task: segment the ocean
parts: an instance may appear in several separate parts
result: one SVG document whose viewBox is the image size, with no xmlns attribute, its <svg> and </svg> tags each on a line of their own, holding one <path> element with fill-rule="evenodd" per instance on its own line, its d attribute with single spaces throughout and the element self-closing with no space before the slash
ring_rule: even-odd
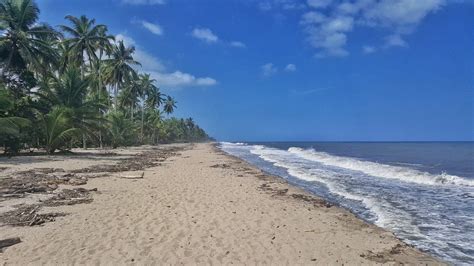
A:
<svg viewBox="0 0 474 266">
<path fill-rule="evenodd" d="M 365 220 L 391 231 L 405 242 L 444 260 L 459 265 L 474 265 L 474 142 L 276 142 L 240 143 L 220 142 L 221 150 L 247 161 L 268 173 L 280 176 L 292 184 L 302 187 L 308 191 L 350 211 Z"/>
</svg>

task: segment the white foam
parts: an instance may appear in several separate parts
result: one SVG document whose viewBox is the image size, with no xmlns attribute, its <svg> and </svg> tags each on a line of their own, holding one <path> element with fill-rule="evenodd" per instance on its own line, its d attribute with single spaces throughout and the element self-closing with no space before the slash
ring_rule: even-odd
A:
<svg viewBox="0 0 474 266">
<path fill-rule="evenodd" d="M 324 152 L 318 152 L 313 149 L 305 149 L 294 147 L 288 149 L 289 152 L 307 160 L 314 161 L 326 165 L 339 167 L 352 170 L 359 171 L 372 176 L 392 179 L 396 179 L 407 182 L 429 185 L 438 185 L 445 184 L 467 186 L 474 186 L 474 180 L 468 180 L 457 176 L 444 173 L 437 175 L 432 174 L 405 167 L 389 165 L 339 156 L 331 155 Z"/>
<path fill-rule="evenodd" d="M 292 176 L 302 180 L 311 182 L 316 181 L 325 184 L 329 191 L 334 194 L 339 195 L 348 199 L 365 203 L 365 198 L 348 192 L 337 184 L 333 182 L 326 178 L 322 178 L 323 175 L 319 174 L 313 174 L 301 168 L 297 165 L 292 164 L 284 159 L 285 153 L 288 154 L 286 151 L 278 150 L 270 148 L 264 149 L 262 145 L 256 148 L 254 145 L 254 149 L 250 150 L 250 152 L 257 155 L 261 158 L 274 164 L 275 166 L 280 167 L 287 169 L 288 174 Z"/>
<path fill-rule="evenodd" d="M 468 213 L 457 214 L 457 218 L 447 221 L 439 217 L 441 212 L 449 213 L 450 204 L 439 206 L 442 202 L 448 202 L 452 199 L 444 197 L 455 195 L 451 192 L 455 190 L 459 197 L 472 198 L 473 180 L 467 180 L 460 177 L 445 174 L 435 175 L 409 168 L 410 166 L 395 166 L 367 161 L 348 157 L 334 156 L 326 153 L 298 148 L 291 148 L 287 150 L 276 149 L 260 145 L 241 145 L 231 144 L 227 149 L 232 153 L 243 155 L 250 153 L 276 166 L 284 169 L 292 176 L 301 180 L 323 184 L 332 195 L 336 195 L 346 200 L 337 200 L 341 205 L 350 208 L 356 206 L 356 212 L 379 226 L 391 230 L 410 244 L 415 244 L 421 248 L 428 249 L 441 256 L 457 262 L 459 257 L 473 257 L 463 251 L 447 245 L 448 241 L 466 249 L 472 241 L 466 239 L 466 235 L 458 235 L 459 224 L 452 222 L 458 220 L 462 221 L 462 228 L 468 228 L 472 221 Z M 377 188 L 382 184 L 385 178 L 398 180 L 415 184 L 432 185 L 437 187 L 430 187 L 426 200 L 420 199 L 413 208 L 400 208 L 400 204 L 406 207 L 419 196 L 415 190 L 408 190 L 406 197 L 398 197 L 397 192 L 385 194 Z M 371 212 L 369 216 L 366 211 L 360 212 L 359 206 Z M 347 177 L 348 170 L 355 171 Z M 367 178 L 367 176 L 379 177 L 379 179 Z M 455 186 L 444 188 L 442 184 Z M 428 232 L 420 227 L 431 228 Z M 375 187 L 370 184 L 364 182 L 374 182 Z M 450 226 L 446 226 L 446 222 L 450 222 Z M 390 182 L 385 182 L 390 186 Z"/>
</svg>

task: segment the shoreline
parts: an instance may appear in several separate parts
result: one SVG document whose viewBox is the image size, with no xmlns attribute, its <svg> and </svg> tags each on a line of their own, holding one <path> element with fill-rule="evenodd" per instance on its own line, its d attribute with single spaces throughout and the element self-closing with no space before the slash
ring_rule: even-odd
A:
<svg viewBox="0 0 474 266">
<path fill-rule="evenodd" d="M 364 224 L 369 227 L 374 227 L 384 233 L 388 233 L 397 240 L 401 242 L 401 246 L 397 245 L 389 251 L 388 254 L 393 255 L 400 253 L 399 247 L 412 249 L 416 252 L 430 257 L 440 264 L 446 264 L 442 260 L 426 252 L 420 250 L 414 246 L 406 243 L 392 232 L 367 221 L 360 217 L 359 217 L 348 209 L 328 201 L 323 198 L 308 191 L 303 188 L 289 182 L 282 177 L 268 173 L 263 170 L 240 158 L 231 154 L 227 153 L 219 148 L 217 143 L 213 143 L 215 151 L 235 161 L 239 164 L 243 163 L 250 167 L 259 171 L 269 179 L 273 179 L 273 181 L 291 187 L 298 194 L 292 194 L 294 199 L 302 201 L 304 203 L 314 203 L 314 205 L 319 205 L 319 207 L 334 208 L 338 209 L 344 213 L 344 217 L 347 213 Z M 382 253 L 369 255 L 368 258 L 374 262 L 379 263 L 393 262 L 398 263 L 414 263 L 412 262 L 406 262 L 395 259 L 393 260 L 385 258 L 387 252 L 380 252 Z M 267 188 L 268 193 L 274 196 L 281 196 L 281 189 L 276 188 Z M 434 262 L 429 262 L 421 261 L 429 264 Z M 257 178 L 264 180 L 264 178 L 258 177 Z"/>
<path fill-rule="evenodd" d="M 98 190 L 92 193 L 93 202 L 88 203 L 46 209 L 67 213 L 65 217 L 57 217 L 55 221 L 32 227 L 2 227 L 1 239 L 9 237 L 20 237 L 22 242 L 7 248 L 0 255 L 1 264 L 80 263 L 134 263 L 143 264 L 155 262 L 174 264 L 215 263 L 219 264 L 240 263 L 357 264 L 375 263 L 440 264 L 444 263 L 402 242 L 390 232 L 364 221 L 345 209 L 331 205 L 322 199 L 286 182 L 283 178 L 267 174 L 246 162 L 219 149 L 215 143 L 182 144 L 176 153 L 153 166 L 141 170 L 109 173 L 106 177 L 90 178 L 82 188 Z M 38 162 L 39 165 L 69 166 L 53 160 L 52 162 Z M 124 179 L 119 176 L 135 176 L 144 172 L 144 179 Z M 89 168 L 98 160 L 92 159 Z"/>
</svg>

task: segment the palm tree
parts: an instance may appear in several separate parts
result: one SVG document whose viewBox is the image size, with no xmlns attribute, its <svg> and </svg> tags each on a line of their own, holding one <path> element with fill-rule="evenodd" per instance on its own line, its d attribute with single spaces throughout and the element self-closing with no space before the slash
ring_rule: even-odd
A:
<svg viewBox="0 0 474 266">
<path fill-rule="evenodd" d="M 106 25 L 95 25 L 95 19 L 89 19 L 84 15 L 79 18 L 69 15 L 65 17 L 72 25 L 72 27 L 61 25 L 60 28 L 65 32 L 71 36 L 64 41 L 70 50 L 69 55 L 72 63 L 79 64 L 83 78 L 85 74 L 85 60 L 84 56 L 87 55 L 87 59 L 91 70 L 93 69 L 92 65 L 98 58 L 96 54 L 96 51 L 99 45 L 108 41 L 107 37 L 102 34 L 106 29 Z"/>
<path fill-rule="evenodd" d="M 71 120 L 75 128 L 80 128 L 85 137 L 86 134 L 93 136 L 94 130 L 98 128 L 98 124 L 101 120 L 98 110 L 103 106 L 94 98 L 86 98 L 87 93 L 90 83 L 91 78 L 89 77 L 82 79 L 78 69 L 74 67 L 70 67 L 57 78 L 53 78 L 49 83 L 43 83 L 39 93 L 40 97 L 52 106 L 62 106 L 68 108 L 71 114 Z"/>
<path fill-rule="evenodd" d="M 118 106 L 124 109 L 124 110 L 128 108 L 129 110 L 130 119 L 132 119 L 133 121 L 134 116 L 134 112 L 135 108 L 138 103 L 139 100 L 138 100 L 142 93 L 142 89 L 141 86 L 140 81 L 141 80 L 138 79 L 128 82 L 125 83 L 122 89 L 119 93 L 118 98 Z"/>
<path fill-rule="evenodd" d="M 74 128 L 71 119 L 71 110 L 65 107 L 61 106 L 57 106 L 52 109 L 52 111 L 45 115 L 39 114 L 40 125 L 44 132 L 45 137 L 45 141 L 46 151 L 50 154 L 54 153 L 54 151 L 64 146 L 67 142 L 75 136 L 80 133 L 80 129 Z"/>
<path fill-rule="evenodd" d="M 104 26 L 99 29 L 98 36 L 102 37 L 100 38 L 96 44 L 96 48 L 99 52 L 98 58 L 94 62 L 95 68 L 95 72 L 97 79 L 97 97 L 100 102 L 100 96 L 102 90 L 105 86 L 103 78 L 104 65 L 102 61 L 104 53 L 109 54 L 111 53 L 113 47 L 111 42 L 114 41 L 115 37 L 107 34 L 108 27 Z"/>
<path fill-rule="evenodd" d="M 163 109 L 165 113 L 169 114 L 173 113 L 176 107 L 177 102 L 170 96 L 167 96 L 166 100 L 165 100 Z"/>
<path fill-rule="evenodd" d="M 155 80 L 150 77 L 150 74 L 140 74 L 139 79 L 139 83 L 141 90 L 140 89 L 141 105 L 141 139 L 143 142 L 144 134 L 144 124 L 145 108 L 147 96 L 151 95 L 155 97 L 156 98 L 151 100 L 153 104 L 151 107 L 158 106 L 160 103 L 159 94 L 158 96 L 157 93 L 158 89 L 157 88 L 154 84 Z M 157 95 L 158 97 L 158 99 L 156 99 Z"/>
<path fill-rule="evenodd" d="M 105 98 L 110 106 L 110 98 L 108 95 L 105 84 L 103 78 L 104 65 L 102 59 L 105 51 L 106 54 L 110 54 L 113 48 L 112 43 L 116 38 L 112 35 L 108 35 L 107 32 L 108 30 L 106 26 L 100 28 L 98 35 L 102 38 L 96 43 L 97 47 L 96 48 L 99 52 L 99 56 L 95 63 L 95 74 L 97 83 L 96 84 L 97 89 L 96 91 L 96 95 L 98 102 L 102 101 L 101 95 L 104 94 L 107 96 Z M 102 132 L 102 127 L 100 122 L 99 124 L 99 147 L 103 149 Z M 101 110 L 98 111 L 101 112 Z"/>
<path fill-rule="evenodd" d="M 29 65 L 37 69 L 42 69 L 45 63 L 54 61 L 57 54 L 51 45 L 50 40 L 58 37 L 60 35 L 45 23 L 38 24 L 37 22 L 39 15 L 39 8 L 33 0 L 4 0 L 0 2 L 0 30 L 4 32 L 0 38 L 0 58 L 3 64 L 2 69 L 1 76 L 4 77 L 5 73 L 13 68 L 19 70 L 26 69 Z"/>
<path fill-rule="evenodd" d="M 163 103 L 165 99 L 163 98 L 163 94 L 161 93 L 159 88 L 153 85 L 154 86 L 147 90 L 146 100 L 145 101 L 147 108 L 156 109 L 158 109 Z"/>
<path fill-rule="evenodd" d="M 72 62 L 80 65 L 82 78 L 84 79 L 86 63 L 84 58 L 86 55 L 92 73 L 93 68 L 93 64 L 99 61 L 99 59 L 96 54 L 97 49 L 101 51 L 107 48 L 107 44 L 109 40 L 105 33 L 107 29 L 106 26 L 101 24 L 95 26 L 95 19 L 89 19 L 84 15 L 79 18 L 69 15 L 65 17 L 72 25 L 72 27 L 61 25 L 60 28 L 71 36 L 64 41 L 69 48 L 69 57 L 72 61 Z M 83 147 L 86 148 L 86 140 L 84 135 L 83 140 Z M 101 86 L 101 81 L 99 77 L 99 86 Z"/>
<path fill-rule="evenodd" d="M 137 78 L 137 74 L 133 67 L 141 64 L 133 59 L 133 54 L 135 50 L 134 46 L 129 47 L 125 47 L 123 41 L 119 41 L 117 46 L 114 47 L 112 51 L 109 59 L 104 60 L 106 64 L 106 73 L 109 83 L 113 84 L 114 90 L 114 106 L 116 110 L 118 107 L 118 93 L 122 88 L 124 84 L 130 82 Z"/>
<path fill-rule="evenodd" d="M 27 126 L 31 122 L 27 119 L 23 118 L 14 116 L 9 112 L 13 108 L 14 100 L 5 88 L 0 88 L 0 140 L 10 136 L 16 137 L 19 136 L 21 128 Z"/>
<path fill-rule="evenodd" d="M 134 138 L 133 137 L 134 130 L 135 130 L 133 122 L 131 120 L 127 119 L 124 113 L 118 110 L 114 110 L 108 114 L 108 120 L 109 120 L 111 140 L 113 148 L 117 148 L 118 146 L 127 144 L 127 142 Z"/>
</svg>

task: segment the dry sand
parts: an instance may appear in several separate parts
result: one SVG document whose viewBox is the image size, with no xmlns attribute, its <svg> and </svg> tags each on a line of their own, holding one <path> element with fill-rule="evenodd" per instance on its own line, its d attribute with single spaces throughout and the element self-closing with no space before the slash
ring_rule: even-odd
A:
<svg viewBox="0 0 474 266">
<path fill-rule="evenodd" d="M 220 152 L 211 144 L 188 145 L 179 155 L 169 158 L 160 165 L 145 170 L 143 179 L 134 180 L 119 178 L 120 175 L 138 175 L 142 172 L 114 173 L 107 177 L 91 179 L 82 187 L 99 189 L 93 196 L 93 203 L 47 208 L 43 211 L 64 212 L 68 214 L 42 226 L 28 227 L 0 226 L 0 239 L 19 236 L 23 242 L 7 248 L 0 255 L 0 262 L 5 265 L 46 264 L 262 264 L 329 264 L 333 265 L 389 263 L 430 264 L 441 264 L 436 260 L 404 244 L 390 233 L 375 226 L 367 224 L 341 208 L 327 206 L 325 202 L 287 184 L 281 179 L 269 176 L 244 162 Z M 42 167 L 75 169 L 103 163 L 92 156 L 88 159 L 63 157 L 59 159 L 41 159 L 37 157 L 21 157 L 0 161 L 0 167 L 7 167 L 0 175 L 29 168 Z M 133 154 L 141 150 L 123 150 L 122 153 Z M 103 160 L 112 164 L 113 158 Z"/>
</svg>

